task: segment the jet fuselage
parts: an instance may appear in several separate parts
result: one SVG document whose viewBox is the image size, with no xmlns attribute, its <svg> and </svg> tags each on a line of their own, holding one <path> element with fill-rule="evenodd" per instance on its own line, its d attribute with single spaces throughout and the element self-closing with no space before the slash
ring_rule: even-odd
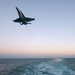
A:
<svg viewBox="0 0 75 75">
<path fill-rule="evenodd" d="M 25 24 L 23 25 L 32 24 L 28 22 L 32 21 L 36 19 L 34 18 L 25 17 L 23 13 L 22 14 L 21 10 L 19 10 L 16 6 L 17 13 L 18 11 L 19 18 L 18 18 L 12 21 L 20 23 L 21 25 Z"/>
</svg>

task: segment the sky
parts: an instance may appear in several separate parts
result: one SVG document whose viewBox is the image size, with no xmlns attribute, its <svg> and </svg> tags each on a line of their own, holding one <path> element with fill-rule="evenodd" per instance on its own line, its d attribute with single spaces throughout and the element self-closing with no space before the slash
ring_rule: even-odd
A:
<svg viewBox="0 0 75 75">
<path fill-rule="evenodd" d="M 68 57 L 75 57 L 75 0 L 0 0 L 0 58 L 26 58 L 30 57 L 28 58 L 34 57 L 32 58 L 41 57 L 52 57 L 50 58 L 59 57 L 63 57 L 61 58 Z M 18 18 L 18 16 L 17 12 L 15 8 L 16 6 L 21 10 L 26 17 L 36 18 L 35 19 L 35 21 L 31 22 L 33 24 L 25 25 L 21 25 L 18 23 L 14 23 L 13 20 L 17 18 Z"/>
</svg>

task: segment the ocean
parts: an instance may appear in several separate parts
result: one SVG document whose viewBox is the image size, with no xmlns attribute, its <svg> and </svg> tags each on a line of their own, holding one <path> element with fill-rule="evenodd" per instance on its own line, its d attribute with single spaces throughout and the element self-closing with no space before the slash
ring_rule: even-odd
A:
<svg viewBox="0 0 75 75">
<path fill-rule="evenodd" d="M 69 58 L 65 59 L 67 58 L 61 59 L 53 59 L 45 58 L 41 58 L 31 59 L 33 58 L 29 59 L 30 58 L 26 59 L 21 59 L 23 58 L 19 59 L 15 58 L 13 59 L 9 59 L 5 58 L 7 59 L 1 58 L 0 61 L 0 75 L 75 75 L 75 59 L 73 58 Z"/>
</svg>

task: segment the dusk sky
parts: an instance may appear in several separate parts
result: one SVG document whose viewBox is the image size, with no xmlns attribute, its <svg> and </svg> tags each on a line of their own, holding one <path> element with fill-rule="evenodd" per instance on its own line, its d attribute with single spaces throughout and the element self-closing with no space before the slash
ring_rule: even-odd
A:
<svg viewBox="0 0 75 75">
<path fill-rule="evenodd" d="M 0 0 L 0 55 L 1 59 L 3 56 L 4 58 L 7 57 L 26 57 L 75 57 L 75 0 Z M 14 23 L 13 20 L 17 18 L 18 18 L 18 16 L 17 12 L 15 8 L 16 6 L 21 10 L 26 17 L 36 18 L 35 19 L 35 21 L 30 22 L 33 24 L 25 25 L 21 25 L 18 23 Z"/>
</svg>

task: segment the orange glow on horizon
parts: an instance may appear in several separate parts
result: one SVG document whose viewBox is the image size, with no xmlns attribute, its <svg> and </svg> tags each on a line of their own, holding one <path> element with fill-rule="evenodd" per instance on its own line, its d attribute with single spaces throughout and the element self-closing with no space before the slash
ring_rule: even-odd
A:
<svg viewBox="0 0 75 75">
<path fill-rule="evenodd" d="M 8 54 L 15 55 L 25 55 L 38 56 L 55 56 L 68 55 L 75 55 L 75 47 L 73 46 L 65 46 L 67 45 L 63 46 L 65 45 L 61 46 L 59 45 L 55 46 L 51 45 L 52 46 L 39 46 L 39 47 L 35 45 L 30 45 L 29 47 L 27 46 L 21 46 L 23 45 L 19 46 L 10 46 L 10 48 L 7 44 L 5 47 L 1 47 L 0 50 L 0 54 L 6 54 L 10 55 Z"/>
</svg>

